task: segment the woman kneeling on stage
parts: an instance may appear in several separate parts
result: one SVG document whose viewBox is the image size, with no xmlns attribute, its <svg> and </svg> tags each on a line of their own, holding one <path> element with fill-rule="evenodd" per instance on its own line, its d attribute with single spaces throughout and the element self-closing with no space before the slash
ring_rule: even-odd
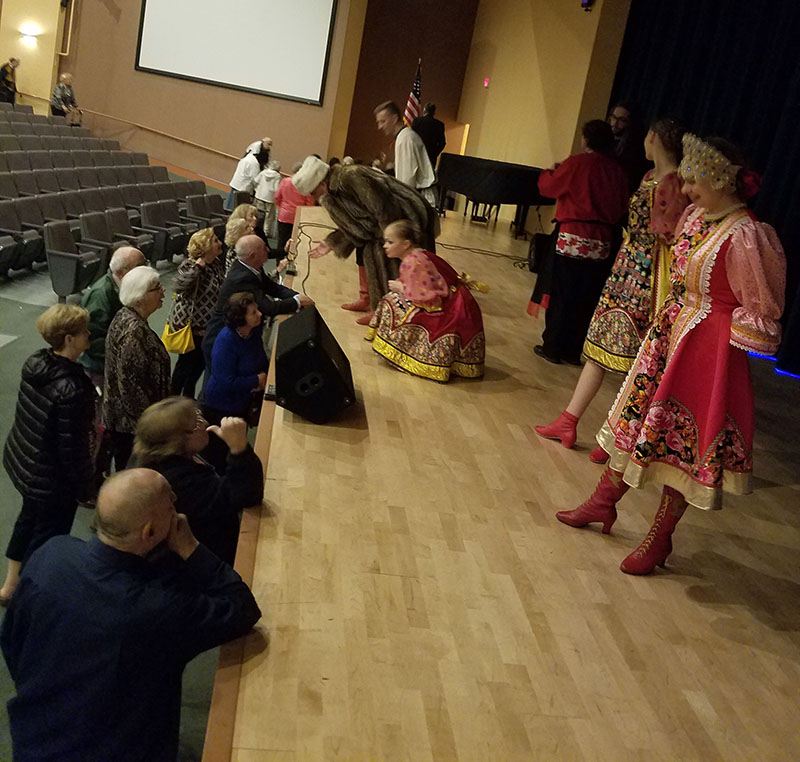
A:
<svg viewBox="0 0 800 762">
<path fill-rule="evenodd" d="M 381 299 L 372 318 L 366 338 L 373 341 L 373 349 L 395 366 L 412 374 L 442 382 L 448 381 L 451 374 L 468 378 L 477 378 L 484 374 L 485 340 L 481 311 L 469 289 L 488 290 L 485 286 L 457 273 L 450 265 L 437 255 L 420 248 L 421 234 L 409 220 L 398 220 L 384 229 L 384 247 L 387 257 L 401 260 L 398 280 L 389 280 L 390 292 Z"/>
</svg>

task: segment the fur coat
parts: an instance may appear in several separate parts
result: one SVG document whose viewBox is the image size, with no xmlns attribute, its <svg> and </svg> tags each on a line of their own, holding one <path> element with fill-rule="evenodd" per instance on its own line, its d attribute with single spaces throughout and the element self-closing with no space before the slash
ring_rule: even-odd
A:
<svg viewBox="0 0 800 762">
<path fill-rule="evenodd" d="M 383 250 L 383 229 L 390 223 L 400 219 L 409 219 L 423 232 L 422 247 L 430 251 L 435 251 L 435 239 L 439 231 L 439 221 L 435 210 L 414 190 L 394 178 L 370 167 L 359 165 L 344 166 L 338 165 L 332 168 L 328 180 L 328 191 L 321 201 L 322 206 L 327 210 L 337 229 L 328 235 L 325 241 L 339 257 L 348 257 L 356 247 L 362 247 L 372 310 L 388 291 L 388 279 L 397 279 L 399 262 L 387 258 Z"/>
</svg>

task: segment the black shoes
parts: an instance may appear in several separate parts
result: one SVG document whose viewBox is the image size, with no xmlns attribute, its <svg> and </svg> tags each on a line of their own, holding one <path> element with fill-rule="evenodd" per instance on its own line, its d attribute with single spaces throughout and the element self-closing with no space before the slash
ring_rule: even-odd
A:
<svg viewBox="0 0 800 762">
<path fill-rule="evenodd" d="M 547 354 L 544 349 L 543 345 L 536 345 L 534 348 L 534 353 L 538 356 L 553 364 L 559 364 L 564 363 L 581 368 L 583 364 L 580 358 L 572 359 L 553 357 Z"/>
<path fill-rule="evenodd" d="M 541 357 L 549 362 L 553 364 L 561 364 L 561 359 L 549 356 L 545 351 L 543 345 L 536 345 L 534 348 L 534 352 L 537 356 Z"/>
</svg>

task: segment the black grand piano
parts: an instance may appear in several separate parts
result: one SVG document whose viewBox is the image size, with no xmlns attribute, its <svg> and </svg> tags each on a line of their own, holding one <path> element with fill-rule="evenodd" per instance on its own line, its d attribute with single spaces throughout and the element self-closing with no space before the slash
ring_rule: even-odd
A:
<svg viewBox="0 0 800 762">
<path fill-rule="evenodd" d="M 462 194 L 475 204 L 498 206 L 503 203 L 516 205 L 516 213 L 513 225 L 516 235 L 524 235 L 527 216 L 530 206 L 544 206 L 556 204 L 554 200 L 540 195 L 537 184 L 541 169 L 524 165 L 447 153 L 443 153 L 439 158 L 438 175 L 439 198 L 438 211 L 443 214 L 446 192 L 450 191 Z"/>
</svg>

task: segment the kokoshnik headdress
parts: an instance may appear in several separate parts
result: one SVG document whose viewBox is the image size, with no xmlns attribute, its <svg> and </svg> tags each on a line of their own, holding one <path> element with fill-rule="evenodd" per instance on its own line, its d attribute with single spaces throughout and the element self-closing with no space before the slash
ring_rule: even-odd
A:
<svg viewBox="0 0 800 762">
<path fill-rule="evenodd" d="M 683 136 L 682 140 L 683 150 L 683 158 L 680 165 L 680 176 L 689 182 L 706 181 L 716 190 L 726 189 L 732 191 L 736 191 L 736 178 L 742 167 L 733 163 L 718 150 L 695 135 L 687 132 Z"/>
</svg>

